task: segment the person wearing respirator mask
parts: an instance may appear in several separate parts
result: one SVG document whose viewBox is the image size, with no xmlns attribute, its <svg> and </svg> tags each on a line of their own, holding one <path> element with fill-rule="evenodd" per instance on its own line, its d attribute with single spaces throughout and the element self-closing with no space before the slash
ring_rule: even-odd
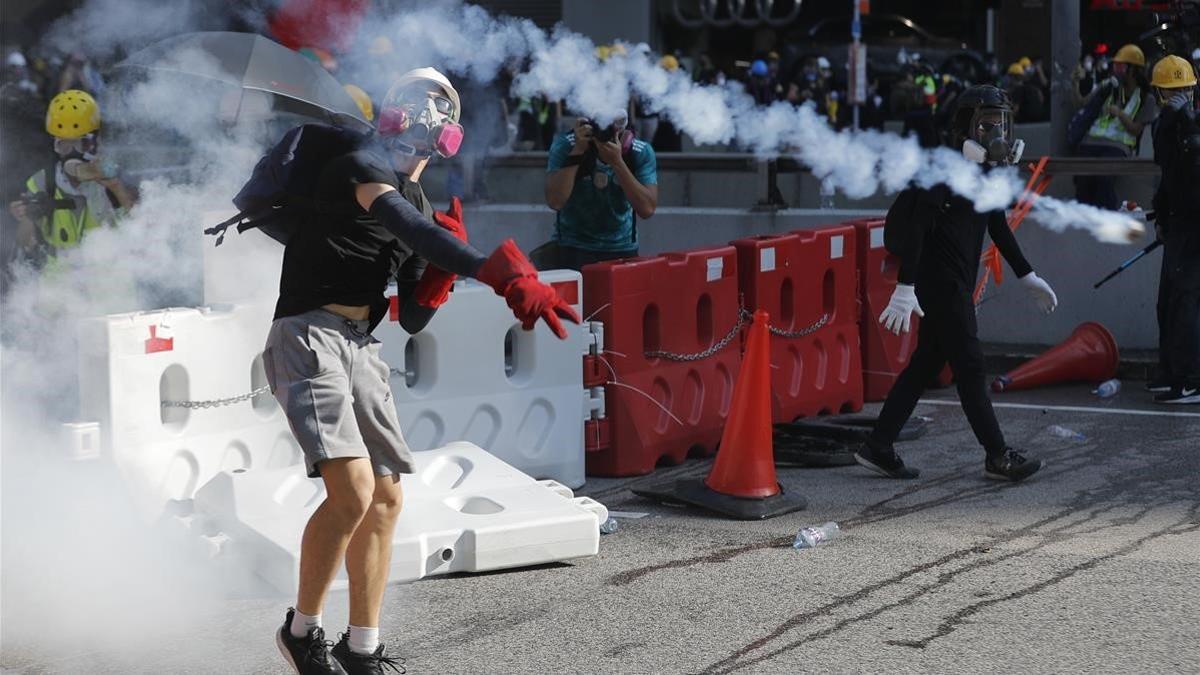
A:
<svg viewBox="0 0 1200 675">
<path fill-rule="evenodd" d="M 922 317 L 916 350 L 887 397 L 875 428 L 855 457 L 864 466 L 891 478 L 915 478 L 920 472 L 905 465 L 892 446 L 928 383 L 934 379 L 948 360 L 952 368 L 964 412 L 986 453 L 985 476 L 996 479 L 1020 481 L 1038 471 L 1042 462 L 1009 448 L 996 420 L 986 388 L 983 355 L 979 343 L 973 295 L 985 230 L 1041 310 L 1049 314 L 1058 304 L 1053 290 L 1032 271 L 1009 227 L 1002 209 L 979 214 L 970 200 L 954 194 L 943 184 L 929 189 L 916 189 L 898 276 L 899 283 L 879 321 L 896 334 L 909 331 L 912 313 Z M 1012 137 L 1012 110 L 1006 93 L 991 85 L 976 85 L 964 91 L 957 99 L 951 141 L 969 160 L 986 165 L 985 171 L 1017 162 L 1024 144 Z"/>
<path fill-rule="evenodd" d="M 318 203 L 347 205 L 344 211 L 317 212 L 286 241 L 279 295 L 263 358 L 267 379 L 302 450 L 310 477 L 324 479 L 327 496 L 309 520 L 302 540 L 298 600 L 275 635 L 283 657 L 300 673 L 376 673 L 396 663 L 379 643 L 379 618 L 389 566 L 386 562 L 402 501 L 399 474 L 413 473 L 412 455 L 402 435 L 383 361 L 371 332 L 388 311 L 387 285 L 396 278 L 400 324 L 410 333 L 418 332 L 448 298 L 456 274 L 477 278 L 503 297 L 526 331 L 542 320 L 563 340 L 568 336 L 561 319 L 579 323 L 579 317 L 538 274 L 510 238 L 487 257 L 467 243 L 460 204 L 455 199 L 447 213 L 433 213 L 418 182 L 431 157 L 453 157 L 463 139 L 458 94 L 444 75 L 431 68 L 420 68 L 403 75 L 386 96 L 377 114 L 377 134 L 329 161 L 318 173 L 313 198 Z M 344 561 L 350 584 L 349 629 L 331 649 L 324 640 L 321 613 L 327 590 Z"/>
<path fill-rule="evenodd" d="M 62 251 L 80 245 L 86 232 L 104 225 L 114 226 L 122 215 L 135 205 L 135 194 L 117 177 L 115 167 L 99 159 L 100 108 L 91 94 L 78 90 L 68 90 L 56 95 L 47 108 L 45 130 L 52 138 L 56 159 L 51 167 L 39 171 L 26 180 L 26 193 L 22 199 L 10 204 L 10 211 L 18 223 L 18 245 L 28 253 L 40 252 L 52 257 Z"/>
<path fill-rule="evenodd" d="M 1163 171 L 1153 202 L 1156 213 L 1156 233 L 1164 245 L 1157 310 L 1160 334 L 1158 375 L 1146 387 L 1156 393 L 1155 402 L 1167 404 L 1200 404 L 1200 132 L 1195 105 L 1196 75 L 1188 61 L 1178 56 L 1166 56 L 1154 66 L 1151 83 L 1161 106 L 1161 112 L 1153 127 L 1155 161 Z"/>
</svg>

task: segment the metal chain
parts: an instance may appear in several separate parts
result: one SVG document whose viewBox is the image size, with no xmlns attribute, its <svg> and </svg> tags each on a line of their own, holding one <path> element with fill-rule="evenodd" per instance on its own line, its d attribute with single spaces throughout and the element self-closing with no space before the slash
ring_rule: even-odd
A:
<svg viewBox="0 0 1200 675">
<path fill-rule="evenodd" d="M 646 358 L 661 358 L 672 361 L 688 362 L 701 360 L 710 357 L 725 348 L 733 339 L 746 323 L 747 317 L 752 316 L 743 309 L 739 313 L 738 320 L 729 333 L 704 351 L 692 354 L 681 354 L 658 350 L 645 352 Z"/>
<path fill-rule="evenodd" d="M 739 311 L 738 321 L 728 334 L 704 351 L 691 354 L 682 354 L 659 350 L 645 352 L 646 358 L 660 358 L 672 361 L 689 362 L 705 359 L 721 351 L 728 345 L 744 326 L 752 320 L 754 314 L 742 307 Z M 790 331 L 768 325 L 769 332 L 773 335 L 786 338 L 798 338 L 810 335 L 826 325 L 829 319 L 829 315 L 825 314 L 813 324 L 800 330 Z"/>
<path fill-rule="evenodd" d="M 798 338 L 810 335 L 826 325 L 830 315 L 825 314 L 813 324 L 806 328 L 794 331 L 789 331 L 771 326 L 768 327 L 771 334 L 781 337 L 788 338 Z"/>
<path fill-rule="evenodd" d="M 161 407 L 172 407 L 190 409 L 214 408 L 223 407 L 250 400 L 258 396 L 270 392 L 270 385 L 265 385 L 248 393 L 227 398 L 210 400 L 196 401 L 162 401 Z"/>
</svg>

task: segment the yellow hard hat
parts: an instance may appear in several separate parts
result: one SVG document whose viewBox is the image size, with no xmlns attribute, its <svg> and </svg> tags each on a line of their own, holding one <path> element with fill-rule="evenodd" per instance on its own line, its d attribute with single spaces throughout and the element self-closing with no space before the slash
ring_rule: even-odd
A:
<svg viewBox="0 0 1200 675">
<path fill-rule="evenodd" d="M 1023 66 L 1019 63 L 1014 63 L 1009 66 L 1007 72 L 1008 75 L 1023 75 L 1025 71 Z"/>
<path fill-rule="evenodd" d="M 61 92 L 52 99 L 47 110 L 45 128 L 48 133 L 58 138 L 75 139 L 94 132 L 99 129 L 101 120 L 99 107 L 94 98 L 86 92 L 72 89 Z"/>
<path fill-rule="evenodd" d="M 1113 63 L 1125 63 L 1144 67 L 1146 64 L 1145 56 L 1141 48 L 1133 44 L 1126 44 L 1119 49 L 1113 58 Z"/>
<path fill-rule="evenodd" d="M 1017 62 L 1021 67 L 1026 68 L 1030 67 L 1032 64 L 1031 58 L 1023 56 Z"/>
<path fill-rule="evenodd" d="M 1157 62 L 1153 68 L 1151 84 L 1156 87 L 1167 89 L 1192 87 L 1197 85 L 1196 75 L 1191 65 L 1187 60 L 1175 55 L 1168 55 Z"/>
<path fill-rule="evenodd" d="M 606 45 L 600 45 L 595 48 L 595 53 L 597 58 L 601 61 L 606 61 L 609 57 L 611 52 L 611 48 Z"/>
<path fill-rule="evenodd" d="M 669 54 L 662 57 L 659 64 L 662 68 L 668 71 L 676 71 L 679 67 L 679 63 L 675 56 Z"/>
<path fill-rule="evenodd" d="M 367 121 L 373 121 L 374 115 L 372 102 L 368 94 L 361 88 L 353 84 L 345 84 L 344 88 L 358 106 L 364 117 Z"/>
</svg>

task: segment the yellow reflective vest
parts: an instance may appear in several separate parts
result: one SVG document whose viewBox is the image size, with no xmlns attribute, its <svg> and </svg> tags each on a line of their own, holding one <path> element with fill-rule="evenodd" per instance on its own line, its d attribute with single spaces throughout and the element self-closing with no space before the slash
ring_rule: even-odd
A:
<svg viewBox="0 0 1200 675">
<path fill-rule="evenodd" d="M 1138 146 L 1138 139 L 1128 131 L 1118 117 L 1111 115 L 1107 112 L 1107 106 L 1118 104 L 1117 91 L 1108 96 L 1104 104 L 1104 108 L 1088 132 L 1089 137 L 1100 138 L 1115 142 L 1127 147 L 1132 151 Z M 1124 113 L 1132 119 L 1135 119 L 1142 104 L 1141 89 L 1135 89 L 1133 93 L 1123 107 Z"/>
<path fill-rule="evenodd" d="M 56 250 L 77 246 L 81 241 L 86 231 L 100 227 L 102 223 L 93 215 L 84 198 L 80 197 L 75 200 L 77 205 L 75 209 L 54 208 L 48 217 L 43 217 L 37 225 L 46 244 Z M 34 194 L 44 193 L 46 188 L 46 169 L 36 173 L 26 181 L 26 187 L 29 193 Z M 71 196 L 64 194 L 60 187 L 56 185 L 53 200 L 72 200 Z"/>
</svg>

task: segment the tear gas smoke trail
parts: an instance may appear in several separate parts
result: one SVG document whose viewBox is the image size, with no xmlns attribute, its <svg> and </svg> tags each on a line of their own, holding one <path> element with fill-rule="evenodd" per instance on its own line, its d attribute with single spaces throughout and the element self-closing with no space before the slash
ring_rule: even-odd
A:
<svg viewBox="0 0 1200 675">
<path fill-rule="evenodd" d="M 945 182 L 954 192 L 972 200 L 979 211 L 1010 206 L 1025 187 L 1014 168 L 986 172 L 951 148 L 921 150 L 914 139 L 869 131 L 857 134 L 834 130 L 810 107 L 779 103 L 759 107 L 737 82 L 721 87 L 696 84 L 682 71 L 670 73 L 659 67 L 646 45 L 627 45 L 626 54 L 614 54 L 602 63 L 596 56 L 591 40 L 561 28 L 548 35 L 526 20 L 491 16 L 478 7 L 457 2 L 406 5 L 401 11 L 366 22 L 358 44 L 385 36 L 398 50 L 384 60 L 360 50 L 346 59 L 349 69 L 370 91 L 383 92 L 395 75 L 411 67 L 432 64 L 480 82 L 491 82 L 506 67 L 516 72 L 512 93 L 518 96 L 544 95 L 551 100 L 563 100 L 571 110 L 606 123 L 625 110 L 631 93 L 637 95 L 651 111 L 662 113 L 699 144 L 734 143 L 766 158 L 789 154 L 811 168 L 815 178 L 826 180 L 852 198 L 864 198 L 879 191 L 896 192 L 911 181 L 923 187 Z M 1050 229 L 1084 228 L 1102 242 L 1125 243 L 1144 229 L 1140 222 L 1125 215 L 1041 196 L 1032 209 L 1036 220 Z"/>
</svg>

